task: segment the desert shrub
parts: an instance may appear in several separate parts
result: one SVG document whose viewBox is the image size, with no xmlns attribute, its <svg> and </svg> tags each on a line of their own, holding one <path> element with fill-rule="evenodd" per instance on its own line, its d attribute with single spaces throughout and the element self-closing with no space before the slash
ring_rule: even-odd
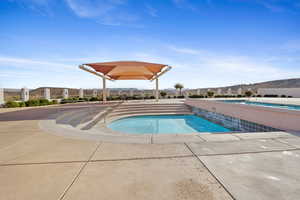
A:
<svg viewBox="0 0 300 200">
<path fill-rule="evenodd" d="M 91 101 L 98 101 L 100 100 L 96 97 L 92 97 L 88 100 Z"/>
<path fill-rule="evenodd" d="M 286 95 L 281 95 L 282 98 L 286 98 Z"/>
<path fill-rule="evenodd" d="M 207 91 L 207 96 L 211 98 L 212 97 L 214 96 L 214 92 L 212 91 Z"/>
<path fill-rule="evenodd" d="M 268 94 L 266 95 L 263 96 L 265 97 L 278 97 L 278 95 Z"/>
<path fill-rule="evenodd" d="M 38 100 L 29 100 L 25 102 L 25 103 L 27 107 L 38 106 L 40 105 L 40 101 Z"/>
<path fill-rule="evenodd" d="M 40 98 L 39 103 L 40 106 L 49 105 L 50 103 L 48 99 L 41 99 Z"/>
<path fill-rule="evenodd" d="M 246 91 L 245 94 L 246 97 L 251 97 L 253 95 L 252 91 Z"/>
<path fill-rule="evenodd" d="M 189 98 L 204 98 L 204 96 L 202 95 L 190 95 Z"/>
<path fill-rule="evenodd" d="M 26 106 L 25 102 L 19 102 L 19 107 L 26 107 Z"/>
<path fill-rule="evenodd" d="M 58 101 L 56 100 L 52 100 L 52 104 L 58 104 Z"/>
<path fill-rule="evenodd" d="M 75 103 L 78 101 L 73 99 L 73 98 L 70 98 L 66 99 L 62 99 L 60 103 L 62 104 L 71 103 Z"/>
<path fill-rule="evenodd" d="M 165 91 L 160 91 L 160 97 L 161 95 L 164 99 L 167 94 Z"/>
<path fill-rule="evenodd" d="M 14 101 L 8 101 L 7 103 L 6 101 L 5 107 L 10 108 L 12 108 L 19 107 L 19 103 Z"/>
</svg>

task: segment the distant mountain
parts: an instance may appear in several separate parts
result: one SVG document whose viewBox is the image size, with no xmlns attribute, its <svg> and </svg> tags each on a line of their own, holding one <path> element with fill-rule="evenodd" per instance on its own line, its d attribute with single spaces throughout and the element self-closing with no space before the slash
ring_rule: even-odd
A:
<svg viewBox="0 0 300 200">
<path fill-rule="evenodd" d="M 239 89 L 240 88 L 242 88 L 242 90 L 246 90 L 250 89 L 255 91 L 259 88 L 300 88 L 300 78 L 296 78 L 294 79 L 287 79 L 270 81 L 257 83 L 251 84 L 243 84 L 230 86 L 213 88 L 201 88 L 205 90 L 209 89 L 214 90 L 220 89 L 224 90 L 224 91 L 229 89 L 230 87 L 232 91 L 235 91 Z"/>
<path fill-rule="evenodd" d="M 296 78 L 298 79 L 292 79 L 276 80 L 272 81 L 264 82 L 254 84 L 252 85 L 258 88 L 300 88 L 300 78 Z"/>
<path fill-rule="evenodd" d="M 202 92 L 206 93 L 208 89 L 217 92 L 220 88 L 222 93 L 226 93 L 230 87 L 233 93 L 237 93 L 238 88 L 242 88 L 243 93 L 249 89 L 250 89 L 254 92 L 256 92 L 258 88 L 300 88 L 300 78 L 296 79 L 291 79 L 277 80 L 257 83 L 251 84 L 245 84 L 229 86 L 224 87 L 206 88 L 199 88 Z M 6 101 L 20 99 L 20 89 L 10 88 L 4 88 L 5 97 Z M 52 87 L 46 87 L 50 88 L 51 96 L 55 98 L 61 98 L 64 88 Z M 36 89 L 30 89 L 30 96 L 36 98 L 43 96 L 44 89 L 45 87 L 41 87 Z M 118 91 L 127 92 L 129 93 L 130 90 L 139 91 L 135 88 L 109 88 L 112 94 L 118 94 Z M 79 89 L 72 88 L 68 88 L 70 96 L 78 96 Z M 92 96 L 93 92 L 93 89 L 85 89 L 85 95 Z M 169 88 L 164 90 L 169 93 L 175 93 L 175 89 Z M 193 92 L 191 93 L 196 93 L 196 89 L 190 89 L 186 88 L 186 90 Z M 144 91 L 148 92 L 153 95 L 152 90 L 146 89 Z M 101 89 L 97 89 L 99 94 Z"/>
</svg>

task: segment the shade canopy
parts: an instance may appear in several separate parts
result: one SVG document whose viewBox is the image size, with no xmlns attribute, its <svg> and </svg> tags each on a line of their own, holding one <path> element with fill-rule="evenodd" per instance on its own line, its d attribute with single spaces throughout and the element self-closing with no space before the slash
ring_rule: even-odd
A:
<svg viewBox="0 0 300 200">
<path fill-rule="evenodd" d="M 130 61 L 118 61 L 116 62 L 109 62 L 95 63 L 91 63 L 83 64 L 92 68 L 97 72 L 101 73 L 105 76 L 113 80 L 151 80 L 163 72 L 165 67 L 169 67 L 167 65 L 163 64 L 150 63 L 146 62 Z"/>
</svg>

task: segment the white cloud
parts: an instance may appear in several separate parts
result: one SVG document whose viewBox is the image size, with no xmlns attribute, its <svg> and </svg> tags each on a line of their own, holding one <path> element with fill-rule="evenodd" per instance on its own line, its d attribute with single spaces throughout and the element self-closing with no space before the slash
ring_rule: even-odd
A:
<svg viewBox="0 0 300 200">
<path fill-rule="evenodd" d="M 47 16 L 50 15 L 50 16 L 53 15 L 51 7 L 57 0 L 9 0 L 7 1 L 17 3 L 19 4 L 25 8 L 32 10 L 41 15 Z"/>
<path fill-rule="evenodd" d="M 199 10 L 198 9 L 195 4 L 193 4 L 188 0 L 172 0 L 172 1 L 175 5 L 176 7 L 180 8 L 189 9 L 193 11 Z"/>
<path fill-rule="evenodd" d="M 29 68 L 33 69 L 42 70 L 46 67 L 51 70 L 55 70 L 68 69 L 74 69 L 75 66 L 59 63 L 43 61 L 30 59 L 23 58 L 9 57 L 4 56 L 0 56 L 0 67 L 11 66 L 17 67 L 20 68 Z"/>
<path fill-rule="evenodd" d="M 185 76 L 185 80 L 190 83 L 188 87 L 197 87 L 192 85 L 199 83 L 203 87 L 224 86 L 232 84 L 249 83 L 272 80 L 290 78 L 295 78 L 300 76 L 300 68 L 290 68 L 282 66 L 278 67 L 272 62 L 268 62 L 263 59 L 253 57 L 236 55 L 221 55 L 206 51 L 186 48 L 179 48 L 174 46 L 168 49 L 178 54 L 174 56 L 176 59 L 182 58 L 185 68 L 185 72 L 180 70 L 181 76 Z M 190 55 L 188 60 L 186 58 L 186 54 Z M 175 71 L 176 67 L 174 67 Z"/>
<path fill-rule="evenodd" d="M 127 2 L 126 0 L 65 0 L 67 4 L 74 13 L 78 16 L 83 18 L 87 18 L 94 19 L 98 22 L 104 25 L 110 25 L 115 26 L 122 25 L 126 25 L 134 23 L 138 20 L 138 16 L 137 15 L 126 12 L 126 9 L 123 9 Z"/>
<path fill-rule="evenodd" d="M 96 17 L 105 15 L 112 10 L 121 5 L 125 3 L 125 1 L 123 0 L 99 0 L 95 1 L 91 0 L 65 0 L 69 6 L 78 16 L 83 17 L 88 17 L 86 18 L 92 17 Z"/>
<path fill-rule="evenodd" d="M 157 15 L 158 10 L 153 7 L 149 4 L 144 5 L 146 6 L 147 13 L 151 16 L 154 17 L 158 17 L 158 13 Z"/>
<path fill-rule="evenodd" d="M 196 50 L 197 49 L 186 48 L 178 47 L 170 45 L 167 45 L 167 48 L 177 53 L 187 54 L 194 55 L 200 55 L 198 54 L 204 53 L 204 51 Z"/>
<path fill-rule="evenodd" d="M 258 4 L 273 12 L 293 12 L 291 13 L 299 12 L 299 1 L 297 0 L 236 0 L 234 1 L 245 2 L 250 2 Z"/>
</svg>

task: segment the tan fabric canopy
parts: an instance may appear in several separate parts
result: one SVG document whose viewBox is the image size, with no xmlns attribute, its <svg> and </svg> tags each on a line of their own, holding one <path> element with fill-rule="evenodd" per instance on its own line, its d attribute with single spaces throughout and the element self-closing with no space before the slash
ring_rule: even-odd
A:
<svg viewBox="0 0 300 200">
<path fill-rule="evenodd" d="M 99 72 L 113 80 L 150 80 L 154 78 L 158 73 L 162 72 L 162 71 L 167 65 L 162 64 L 150 63 L 146 62 L 128 61 L 119 61 L 115 62 L 111 62 L 93 63 L 83 64 L 92 67 L 95 71 Z"/>
</svg>

